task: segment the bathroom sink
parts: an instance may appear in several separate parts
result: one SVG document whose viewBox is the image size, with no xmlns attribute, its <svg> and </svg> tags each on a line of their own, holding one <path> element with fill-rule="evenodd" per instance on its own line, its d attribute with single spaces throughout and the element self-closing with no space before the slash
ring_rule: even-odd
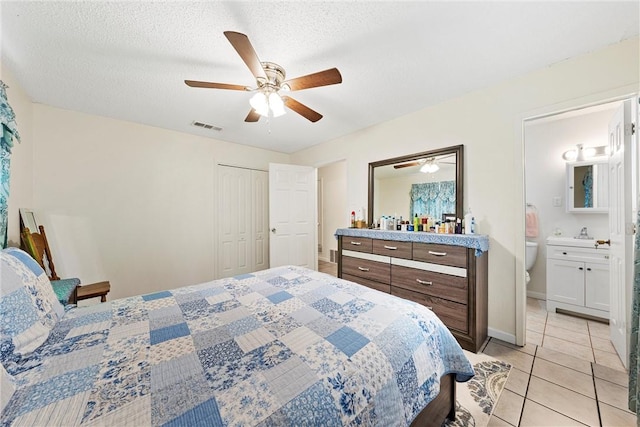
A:
<svg viewBox="0 0 640 427">
<path fill-rule="evenodd" d="M 557 237 L 553 236 L 547 238 L 547 245 L 561 246 L 580 247 L 588 247 L 592 248 L 595 247 L 596 239 L 589 239 L 570 237 Z"/>
</svg>

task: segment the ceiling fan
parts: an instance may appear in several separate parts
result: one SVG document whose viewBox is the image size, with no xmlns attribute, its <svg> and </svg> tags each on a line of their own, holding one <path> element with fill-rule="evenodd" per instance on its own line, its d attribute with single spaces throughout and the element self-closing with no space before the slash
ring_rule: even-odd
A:
<svg viewBox="0 0 640 427">
<path fill-rule="evenodd" d="M 443 160 L 453 156 L 456 154 L 451 154 L 439 157 L 432 157 L 421 159 L 414 161 L 394 165 L 394 169 L 400 169 L 408 167 L 422 166 L 428 163 L 433 164 L 443 163 L 444 164 L 456 164 L 455 160 L 453 161 L 443 161 Z"/>
<path fill-rule="evenodd" d="M 244 122 L 257 122 L 261 116 L 267 116 L 271 113 L 275 117 L 284 114 L 284 105 L 312 122 L 320 120 L 323 116 L 319 113 L 290 97 L 280 93 L 342 83 L 342 77 L 337 68 L 333 68 L 292 79 L 285 80 L 286 74 L 284 69 L 279 65 L 272 62 L 261 62 L 247 36 L 241 33 L 225 30 L 224 34 L 250 70 L 256 79 L 256 88 L 232 84 L 185 80 L 185 84 L 191 87 L 247 91 L 253 91 L 257 93 L 250 99 L 251 109 Z"/>
</svg>

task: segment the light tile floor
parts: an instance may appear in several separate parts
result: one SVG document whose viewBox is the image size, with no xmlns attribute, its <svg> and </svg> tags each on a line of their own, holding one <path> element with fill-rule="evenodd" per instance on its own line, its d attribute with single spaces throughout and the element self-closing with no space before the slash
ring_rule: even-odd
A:
<svg viewBox="0 0 640 427">
<path fill-rule="evenodd" d="M 527 343 L 523 348 L 492 338 L 487 343 L 482 352 L 510 363 L 512 367 L 508 380 L 491 418 L 488 426 L 621 426 L 637 426 L 637 416 L 627 409 L 628 374 L 609 340 L 609 326 L 603 323 L 562 314 L 546 312 L 544 301 L 527 298 Z M 319 261 L 319 271 L 337 276 L 337 264 Z"/>
<path fill-rule="evenodd" d="M 567 425 L 610 426 L 637 426 L 637 418 L 627 407 L 628 374 L 609 340 L 609 326 L 603 323 L 557 313 L 546 312 L 544 301 L 527 298 L 527 343 L 523 348 L 492 338 L 483 349 L 484 353 L 511 363 L 513 367 L 503 392 L 494 410 L 489 426 L 563 426 Z"/>
</svg>

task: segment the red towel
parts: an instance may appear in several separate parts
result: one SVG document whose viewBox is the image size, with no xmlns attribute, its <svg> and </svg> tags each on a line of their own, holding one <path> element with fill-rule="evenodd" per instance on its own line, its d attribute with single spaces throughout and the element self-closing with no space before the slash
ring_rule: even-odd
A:
<svg viewBox="0 0 640 427">
<path fill-rule="evenodd" d="M 526 212 L 526 229 L 525 233 L 526 237 L 538 237 L 539 230 L 538 223 L 538 217 L 536 212 Z"/>
</svg>

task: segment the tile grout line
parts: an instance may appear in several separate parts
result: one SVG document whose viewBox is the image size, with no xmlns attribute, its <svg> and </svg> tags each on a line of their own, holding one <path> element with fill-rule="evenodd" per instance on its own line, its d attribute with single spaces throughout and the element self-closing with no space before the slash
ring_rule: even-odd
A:
<svg viewBox="0 0 640 427">
<path fill-rule="evenodd" d="M 598 398 L 598 394 L 597 390 L 595 374 L 593 366 L 593 362 L 591 365 L 592 376 L 592 380 L 594 389 L 596 404 L 596 405 L 598 416 L 599 425 L 602 427 L 603 425 L 601 413 L 600 408 L 600 402 Z"/>
<path fill-rule="evenodd" d="M 598 393 L 596 383 L 595 373 L 594 368 L 594 364 L 597 363 L 596 355 L 593 347 L 593 343 L 591 335 L 591 326 L 587 320 L 587 330 L 593 358 L 594 362 L 590 364 L 592 380 L 594 391 L 597 412 L 599 424 L 601 426 L 603 425 L 601 412 L 600 409 L 600 402 L 598 398 Z"/>
<path fill-rule="evenodd" d="M 530 386 L 531 379 L 533 375 L 533 367 L 535 363 L 538 348 L 537 344 L 536 346 L 533 357 L 531 368 L 527 382 L 527 386 L 526 388 L 522 406 L 519 417 L 517 426 L 520 426 L 522 422 L 522 418 L 524 413 L 524 409 L 526 404 L 529 386 Z M 545 329 L 546 327 L 546 317 L 545 319 Z M 544 339 L 544 332 L 543 334 L 543 341 Z"/>
</svg>

